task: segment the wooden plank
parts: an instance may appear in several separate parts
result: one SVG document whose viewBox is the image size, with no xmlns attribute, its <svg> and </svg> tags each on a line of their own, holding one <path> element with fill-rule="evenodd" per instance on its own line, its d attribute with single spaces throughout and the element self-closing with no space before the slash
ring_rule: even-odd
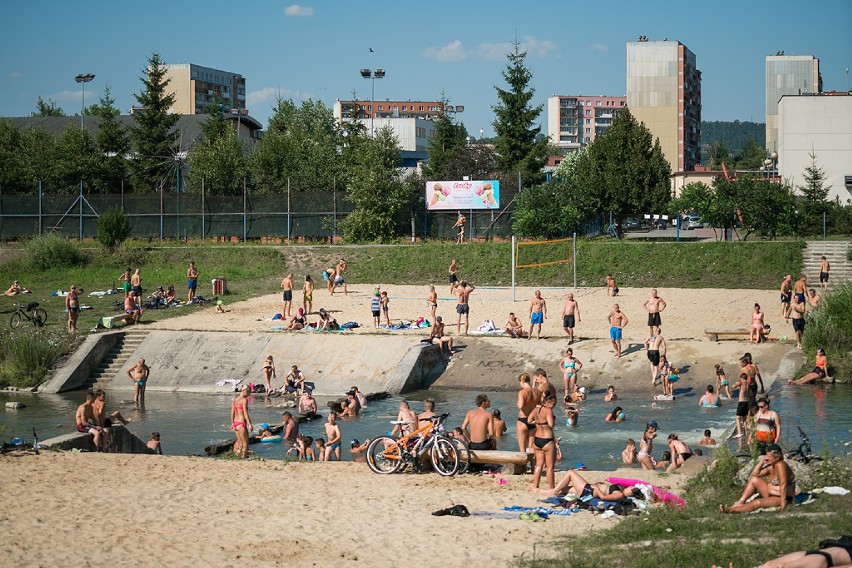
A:
<svg viewBox="0 0 852 568">
<path fill-rule="evenodd" d="M 532 459 L 532 454 L 522 452 L 518 452 L 495 450 L 470 450 L 470 459 L 471 463 L 480 464 L 505 464 L 524 465 Z"/>
</svg>

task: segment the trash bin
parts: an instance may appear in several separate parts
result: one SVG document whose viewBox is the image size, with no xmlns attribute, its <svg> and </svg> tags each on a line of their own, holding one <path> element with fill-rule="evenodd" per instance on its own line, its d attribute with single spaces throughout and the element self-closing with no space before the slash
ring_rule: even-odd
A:
<svg viewBox="0 0 852 568">
<path fill-rule="evenodd" d="M 227 283 L 225 277 L 218 277 L 212 280 L 213 294 L 215 296 L 223 295 L 227 293 Z"/>
</svg>

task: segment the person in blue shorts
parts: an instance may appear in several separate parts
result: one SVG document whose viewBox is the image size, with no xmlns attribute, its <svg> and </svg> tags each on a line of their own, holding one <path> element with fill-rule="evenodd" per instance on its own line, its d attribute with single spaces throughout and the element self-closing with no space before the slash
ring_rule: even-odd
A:
<svg viewBox="0 0 852 568">
<path fill-rule="evenodd" d="M 621 358 L 621 344 L 623 328 L 628 324 L 629 320 L 625 313 L 621 311 L 618 304 L 614 304 L 613 309 L 608 317 L 608 320 L 611 326 L 610 329 L 610 338 L 615 351 L 615 358 Z"/>
<path fill-rule="evenodd" d="M 530 329 L 528 339 L 531 339 L 534 326 L 538 326 L 537 333 L 537 339 L 540 339 L 541 329 L 544 320 L 547 316 L 547 309 L 545 300 L 541 296 L 541 292 L 536 290 L 534 297 L 530 302 L 530 311 L 529 315 L 530 319 Z"/>
<path fill-rule="evenodd" d="M 195 266 L 194 262 L 190 262 L 187 272 L 188 298 L 188 303 L 190 303 L 194 300 L 196 292 L 197 286 L 197 282 L 199 274 Z"/>
</svg>

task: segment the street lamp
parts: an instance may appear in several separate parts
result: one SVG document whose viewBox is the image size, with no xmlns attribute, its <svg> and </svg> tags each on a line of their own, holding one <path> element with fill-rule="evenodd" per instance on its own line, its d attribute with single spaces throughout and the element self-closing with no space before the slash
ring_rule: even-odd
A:
<svg viewBox="0 0 852 568">
<path fill-rule="evenodd" d="M 248 116 L 248 109 L 240 109 L 234 108 L 230 110 L 230 114 L 237 117 L 237 132 L 236 130 L 237 136 L 236 136 L 238 142 L 240 137 L 241 116 Z"/>
<path fill-rule="evenodd" d="M 82 101 L 80 121 L 81 131 L 83 128 L 83 117 L 85 109 L 85 84 L 92 81 L 95 77 L 95 75 L 90 73 L 85 74 L 79 74 L 75 76 L 75 81 L 78 83 L 82 83 Z"/>
<path fill-rule="evenodd" d="M 372 84 L 371 93 L 371 137 L 374 137 L 374 127 L 375 103 L 374 99 L 375 91 L 375 80 L 385 78 L 385 70 L 381 68 L 378 68 L 373 71 L 365 68 L 360 70 L 361 76 L 366 79 L 371 79 Z"/>
</svg>

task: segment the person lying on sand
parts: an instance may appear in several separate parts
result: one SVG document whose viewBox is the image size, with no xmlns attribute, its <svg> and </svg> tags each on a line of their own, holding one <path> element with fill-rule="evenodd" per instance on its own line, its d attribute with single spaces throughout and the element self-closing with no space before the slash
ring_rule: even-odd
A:
<svg viewBox="0 0 852 568">
<path fill-rule="evenodd" d="M 565 475 L 552 490 L 539 490 L 541 494 L 547 496 L 556 496 L 569 494 L 576 495 L 580 498 L 593 497 L 608 501 L 617 501 L 629 497 L 642 495 L 635 486 L 625 486 L 618 484 L 610 484 L 602 482 L 592 484 L 588 482 L 575 470 L 568 470 Z"/>
</svg>

